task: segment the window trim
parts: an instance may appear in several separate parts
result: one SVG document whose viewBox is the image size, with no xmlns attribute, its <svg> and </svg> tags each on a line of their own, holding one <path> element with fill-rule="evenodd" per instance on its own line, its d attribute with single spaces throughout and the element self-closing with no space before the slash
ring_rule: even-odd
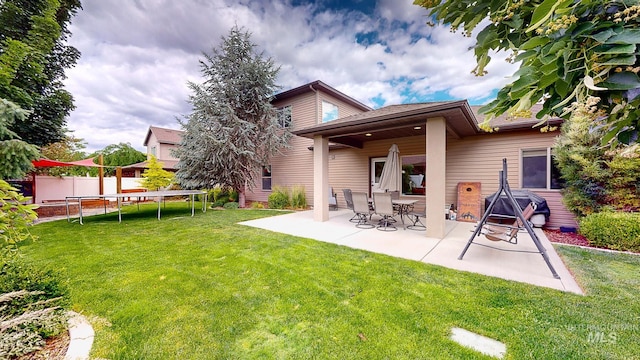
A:
<svg viewBox="0 0 640 360">
<path fill-rule="evenodd" d="M 552 171 L 553 151 L 553 147 L 534 147 L 532 148 L 520 148 L 519 161 L 520 168 L 519 171 L 519 185 L 521 189 L 525 189 L 533 191 L 551 191 L 558 192 L 562 190 L 562 187 L 558 188 L 551 188 L 552 178 Z M 544 151 L 546 159 L 546 184 L 545 188 L 540 188 L 524 187 L 524 154 L 527 152 L 536 152 L 536 151 L 540 152 Z"/>
<path fill-rule="evenodd" d="M 273 184 L 272 182 L 273 178 L 272 173 L 272 167 L 270 164 L 262 167 L 261 180 L 261 190 L 264 191 L 272 191 Z M 264 186 L 264 180 L 269 178 L 270 182 L 270 186 L 267 190 Z M 265 169 L 268 169 L 268 172 L 269 176 L 265 176 Z"/>
</svg>

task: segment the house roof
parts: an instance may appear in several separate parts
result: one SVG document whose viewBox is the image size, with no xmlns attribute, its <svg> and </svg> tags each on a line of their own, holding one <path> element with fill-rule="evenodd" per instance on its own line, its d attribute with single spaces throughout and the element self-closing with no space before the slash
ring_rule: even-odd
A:
<svg viewBox="0 0 640 360">
<path fill-rule="evenodd" d="M 370 111 L 372 108 L 345 94 L 326 84 L 319 80 L 282 92 L 275 95 L 272 101 L 280 101 L 309 92 L 320 90 L 333 96 L 363 111 Z"/>
<path fill-rule="evenodd" d="M 527 129 L 532 127 L 541 121 L 535 117 L 536 113 L 542 110 L 543 105 L 539 104 L 534 104 L 531 108 L 532 117 L 522 118 L 515 118 L 510 116 L 506 113 L 492 119 L 490 122 L 491 127 L 496 127 L 500 129 L 499 131 L 505 131 Z M 479 124 L 483 122 L 485 118 L 485 115 L 480 114 L 479 109 L 483 106 L 470 106 Z M 561 119 L 563 118 L 553 117 L 548 120 L 551 125 L 556 125 L 561 123 L 565 120 Z"/>
<path fill-rule="evenodd" d="M 152 126 L 150 126 L 144 141 L 143 146 L 147 146 L 152 132 L 160 144 L 179 144 L 181 141 L 181 137 L 184 131 L 179 130 L 163 128 Z"/>
<path fill-rule="evenodd" d="M 392 138 L 413 136 L 424 134 L 424 126 L 428 118 L 445 117 L 447 124 L 447 131 L 454 136 L 460 138 L 476 134 L 480 131 L 472 111 L 466 100 L 393 105 L 370 111 L 357 114 L 325 123 L 293 131 L 295 135 L 310 138 L 320 135 L 328 137 L 331 142 L 361 148 L 364 142 L 368 141 Z"/>
<path fill-rule="evenodd" d="M 163 169 L 168 170 L 173 170 L 173 171 L 177 170 L 176 166 L 178 162 L 178 160 L 159 160 L 157 161 L 163 164 Z M 145 161 L 125 166 L 122 166 L 123 169 L 141 169 L 148 168 L 148 160 Z"/>
<path fill-rule="evenodd" d="M 425 132 L 422 128 L 427 118 L 444 117 L 446 121 L 448 134 L 458 138 L 485 133 L 477 126 L 484 121 L 485 117 L 477 112 L 481 106 L 470 106 L 466 100 L 393 105 L 357 114 L 325 123 L 293 131 L 295 135 L 310 138 L 320 135 L 329 138 L 330 142 L 347 146 L 361 148 L 366 141 L 421 135 Z M 502 115 L 489 121 L 492 127 L 498 127 L 500 132 L 530 129 L 540 121 L 536 118 L 516 119 L 511 118 L 506 115 Z M 562 122 L 561 118 L 551 118 L 550 123 L 554 125 Z M 541 109 L 541 105 L 534 105 L 531 112 L 534 114 Z"/>
</svg>

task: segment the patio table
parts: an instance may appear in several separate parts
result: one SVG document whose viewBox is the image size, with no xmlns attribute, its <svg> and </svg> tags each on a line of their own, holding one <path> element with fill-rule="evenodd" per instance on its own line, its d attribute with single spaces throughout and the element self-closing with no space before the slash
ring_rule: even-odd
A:
<svg viewBox="0 0 640 360">
<path fill-rule="evenodd" d="M 404 220 L 404 215 L 408 214 L 413 206 L 414 205 L 418 202 L 418 200 L 410 199 L 396 199 L 392 200 L 392 205 L 397 205 L 399 210 L 398 213 L 400 215 L 402 224 L 406 231 L 406 228 Z M 369 203 L 373 205 L 373 199 L 369 197 Z"/>
</svg>

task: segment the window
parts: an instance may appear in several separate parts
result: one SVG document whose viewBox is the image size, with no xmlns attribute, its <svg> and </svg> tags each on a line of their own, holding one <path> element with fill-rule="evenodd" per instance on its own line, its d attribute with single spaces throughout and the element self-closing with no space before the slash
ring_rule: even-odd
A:
<svg viewBox="0 0 640 360">
<path fill-rule="evenodd" d="M 560 173 L 556 166 L 551 150 L 551 148 L 538 150 L 522 150 L 522 187 L 532 189 L 561 189 L 564 183 L 560 177 Z"/>
<path fill-rule="evenodd" d="M 338 107 L 335 105 L 331 103 L 324 101 L 322 101 L 322 122 L 328 122 L 334 120 L 338 118 Z"/>
<path fill-rule="evenodd" d="M 425 195 L 425 182 L 426 160 L 426 155 L 410 155 L 410 156 L 401 156 L 402 172 L 402 194 L 407 195 Z"/>
<path fill-rule="evenodd" d="M 157 148 L 156 146 L 152 146 L 150 150 L 150 154 L 154 156 L 155 157 L 157 157 Z"/>
<path fill-rule="evenodd" d="M 277 121 L 280 127 L 282 128 L 286 128 L 291 127 L 292 122 L 291 107 L 290 105 L 277 109 Z"/>
<path fill-rule="evenodd" d="M 271 165 L 267 165 L 262 168 L 262 190 L 271 190 L 272 188 L 272 180 L 271 169 Z"/>
</svg>

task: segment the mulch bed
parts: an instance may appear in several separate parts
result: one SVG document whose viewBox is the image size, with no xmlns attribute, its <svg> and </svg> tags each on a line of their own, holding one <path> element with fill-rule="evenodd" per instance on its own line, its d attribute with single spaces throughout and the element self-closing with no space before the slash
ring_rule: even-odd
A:
<svg viewBox="0 0 640 360">
<path fill-rule="evenodd" d="M 548 239 L 553 243 L 558 243 L 574 245 L 585 246 L 591 246 L 588 240 L 583 236 L 577 233 L 573 232 L 563 232 L 559 230 L 543 230 Z"/>
<path fill-rule="evenodd" d="M 68 331 L 64 331 L 64 332 L 57 336 L 52 338 L 47 339 L 45 347 L 41 350 L 24 355 L 17 358 L 17 360 L 63 360 L 65 356 L 70 343 L 70 339 Z"/>
</svg>

